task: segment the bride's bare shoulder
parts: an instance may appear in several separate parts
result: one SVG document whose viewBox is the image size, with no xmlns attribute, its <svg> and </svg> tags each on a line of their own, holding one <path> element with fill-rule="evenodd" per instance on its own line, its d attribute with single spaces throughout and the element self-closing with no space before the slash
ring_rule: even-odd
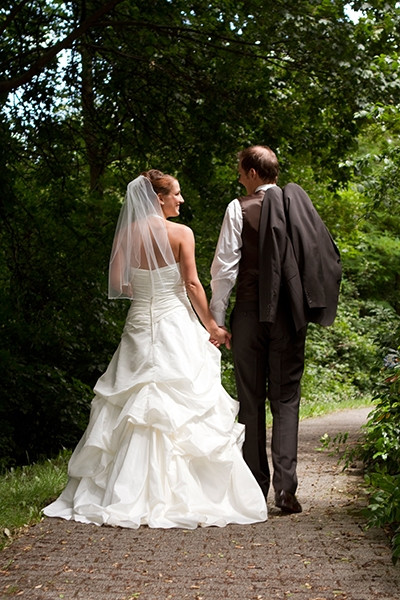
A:
<svg viewBox="0 0 400 600">
<path fill-rule="evenodd" d="M 193 232 L 191 228 L 186 225 L 169 221 L 167 221 L 167 226 L 169 233 L 175 235 L 193 237 Z"/>
</svg>

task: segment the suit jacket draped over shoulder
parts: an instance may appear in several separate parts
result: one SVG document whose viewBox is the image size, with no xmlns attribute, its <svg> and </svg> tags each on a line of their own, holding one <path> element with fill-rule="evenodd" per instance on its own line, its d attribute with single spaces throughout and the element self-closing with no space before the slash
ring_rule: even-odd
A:
<svg viewBox="0 0 400 600">
<path fill-rule="evenodd" d="M 311 321 L 326 326 L 332 324 L 336 315 L 342 271 L 339 251 L 326 227 L 305 191 L 298 184 L 290 183 L 283 188 L 273 187 L 266 191 L 261 209 L 259 235 L 259 283 L 260 321 L 274 322 L 281 288 L 285 288 L 289 297 L 293 319 L 297 331 Z"/>
</svg>

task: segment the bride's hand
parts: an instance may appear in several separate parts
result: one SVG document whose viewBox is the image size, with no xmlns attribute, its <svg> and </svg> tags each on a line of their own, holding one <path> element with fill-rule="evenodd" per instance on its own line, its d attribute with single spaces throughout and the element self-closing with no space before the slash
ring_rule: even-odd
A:
<svg viewBox="0 0 400 600">
<path fill-rule="evenodd" d="M 210 333 L 210 342 L 214 345 L 219 348 L 221 344 L 225 344 L 228 349 L 232 348 L 231 347 L 231 335 L 225 327 L 218 327 Z"/>
</svg>

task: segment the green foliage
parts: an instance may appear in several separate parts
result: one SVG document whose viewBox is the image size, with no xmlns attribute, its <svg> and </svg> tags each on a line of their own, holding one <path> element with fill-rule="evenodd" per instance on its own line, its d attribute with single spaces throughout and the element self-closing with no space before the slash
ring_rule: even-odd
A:
<svg viewBox="0 0 400 600">
<path fill-rule="evenodd" d="M 282 4 L 255 0 L 242 5 L 230 1 L 186 3 L 181 0 L 161 1 L 151 5 L 145 0 L 115 2 L 99 20 L 85 26 L 97 6 L 78 0 L 71 6 L 54 2 L 36 2 L 18 4 L 11 17 L 6 7 L 0 13 L 5 30 L 0 45 L 0 93 L 19 92 L 8 101 L 7 112 L 11 119 L 14 132 L 25 140 L 32 155 L 52 163 L 61 176 L 66 163 L 78 174 L 88 169 L 91 189 L 105 190 L 104 180 L 111 165 L 116 165 L 123 179 L 131 178 L 138 168 L 161 167 L 167 171 L 175 170 L 192 181 L 198 189 L 215 176 L 216 161 L 230 161 L 236 150 L 252 142 L 267 142 L 279 152 L 285 173 L 291 171 L 291 161 L 305 157 L 311 169 L 339 181 L 346 178 L 346 169 L 338 169 L 338 162 L 355 145 L 358 123 L 352 116 L 365 107 L 364 93 L 380 91 L 380 70 L 371 73 L 368 67 L 377 54 L 377 48 L 370 54 L 368 44 L 364 44 L 366 24 L 356 24 L 346 17 L 346 2 L 298 2 L 289 0 Z M 59 48 L 44 48 L 43 40 L 59 41 Z"/>
<path fill-rule="evenodd" d="M 400 245 L 398 240 L 391 235 L 381 233 L 376 231 L 360 232 L 358 242 L 351 247 L 347 247 L 343 260 L 348 276 L 356 284 L 360 297 L 381 300 L 385 299 L 400 311 Z"/>
<path fill-rule="evenodd" d="M 0 373 L 4 383 L 3 391 L 4 397 L 0 409 L 0 418 L 4 425 L 0 432 L 0 472 L 11 465 L 29 463 L 37 458 L 57 453 L 61 445 L 72 447 L 83 431 L 87 423 L 89 402 L 92 396 L 91 388 L 52 365 L 26 364 L 17 363 L 12 355 L 4 351 L 0 353 L 1 365 Z"/>
<path fill-rule="evenodd" d="M 61 446 L 72 447 L 81 435 L 87 421 L 89 403 L 93 395 L 91 389 L 97 378 L 104 370 L 119 340 L 121 314 L 127 306 L 116 306 L 106 300 L 106 268 L 112 236 L 119 208 L 114 191 L 110 190 L 107 200 L 100 204 L 95 194 L 87 194 L 74 179 L 53 179 L 48 185 L 38 180 L 38 173 L 33 169 L 22 169 L 18 163 L 10 174 L 13 183 L 7 188 L 0 207 L 3 224 L 0 234 L 0 313 L 1 327 L 0 350 L 0 370 L 3 391 L 0 409 L 3 426 L 0 433 L 0 467 L 21 464 L 58 451 Z M 45 168 L 40 176 L 51 178 Z"/>
<path fill-rule="evenodd" d="M 331 450 L 330 455 L 343 455 L 347 450 L 346 446 L 348 438 L 348 432 L 338 432 L 333 438 L 326 432 L 320 439 L 321 447 L 317 450 L 322 451 L 327 450 Z"/>
<path fill-rule="evenodd" d="M 319 407 L 321 413 L 325 412 L 324 405 L 334 408 L 347 402 L 354 404 L 371 400 L 372 392 L 378 373 L 377 365 L 381 363 L 383 355 L 400 336 L 400 319 L 390 305 L 369 301 L 364 303 L 353 297 L 354 288 L 345 280 L 343 284 L 337 317 L 333 325 L 327 328 L 311 325 L 307 336 L 306 355 L 306 363 L 302 386 L 302 414 L 316 414 L 315 406 Z"/>
<path fill-rule="evenodd" d="M 341 221 L 340 244 L 345 275 L 357 289 L 359 297 L 387 301 L 400 313 L 400 245 L 398 235 L 400 223 L 400 202 L 388 193 L 388 180 L 392 189 L 400 191 L 400 182 L 396 184 L 396 178 L 388 173 L 381 182 L 378 176 L 381 158 L 372 170 L 368 160 L 361 173 L 347 191 L 341 191 L 342 206 L 348 206 L 347 226 Z M 368 178 L 372 184 L 366 185 Z M 359 184 L 362 179 L 363 185 Z"/>
<path fill-rule="evenodd" d="M 375 408 L 369 417 L 366 437 L 362 446 L 363 458 L 366 465 L 369 470 L 375 469 L 377 466 L 382 467 L 389 475 L 396 475 L 400 473 L 400 377 L 399 370 L 400 366 L 399 353 L 393 350 L 385 357 L 386 378 L 376 386 Z"/>
<path fill-rule="evenodd" d="M 389 530 L 392 543 L 393 554 L 391 555 L 395 564 L 400 556 L 400 371 L 400 353 L 393 349 L 384 359 L 385 379 L 376 384 L 375 408 L 370 414 L 366 425 L 364 438 L 351 453 L 351 458 L 357 457 L 364 461 L 366 472 L 366 481 L 369 488 L 369 503 L 366 511 L 369 527 L 381 527 Z"/>
<path fill-rule="evenodd" d="M 392 548 L 392 560 L 395 565 L 400 557 L 400 474 L 390 476 L 387 472 L 378 470 L 372 472 L 366 476 L 366 482 L 369 487 L 370 496 L 368 506 L 366 512 L 368 519 L 368 527 L 376 527 L 388 529 L 391 540 Z"/>
</svg>

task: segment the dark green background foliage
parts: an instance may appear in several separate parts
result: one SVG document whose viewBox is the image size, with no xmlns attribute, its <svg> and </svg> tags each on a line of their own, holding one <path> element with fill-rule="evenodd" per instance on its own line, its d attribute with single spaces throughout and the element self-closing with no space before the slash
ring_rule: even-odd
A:
<svg viewBox="0 0 400 600">
<path fill-rule="evenodd" d="M 345 274 L 338 317 L 332 329 L 310 328 L 303 391 L 305 412 L 315 399 L 329 407 L 352 397 L 370 399 L 382 358 L 399 340 L 399 127 L 398 32 L 399 10 L 394 2 L 363 2 L 361 20 L 352 21 L 344 7 L 360 8 L 360 2 L 324 1 L 189 2 L 181 0 L 35 1 L 5 2 L 0 10 L 0 326 L 1 426 L 0 435 L 0 467 L 22 464 L 56 453 L 62 446 L 73 448 L 87 422 L 93 386 L 117 346 L 128 303 L 106 300 L 107 267 L 114 228 L 127 183 L 143 170 L 153 166 L 178 176 L 186 202 L 180 219 L 194 229 L 199 274 L 209 294 L 209 270 L 226 203 L 242 191 L 237 183 L 236 152 L 252 143 L 269 144 L 278 154 L 282 169 L 280 184 L 295 180 L 307 190 L 341 249 Z M 230 393 L 235 394 L 230 353 L 223 350 L 223 381 Z"/>
</svg>

